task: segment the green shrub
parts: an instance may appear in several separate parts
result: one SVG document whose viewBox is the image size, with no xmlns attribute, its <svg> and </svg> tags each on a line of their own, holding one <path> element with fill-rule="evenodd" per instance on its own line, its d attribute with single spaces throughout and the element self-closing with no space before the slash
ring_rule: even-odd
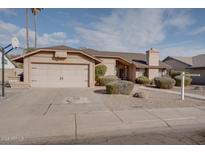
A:
<svg viewBox="0 0 205 154">
<path fill-rule="evenodd" d="M 106 85 L 106 92 L 109 94 L 120 94 L 129 95 L 132 91 L 134 87 L 134 83 L 129 81 L 119 80 L 111 82 L 107 84 Z"/>
<path fill-rule="evenodd" d="M 178 75 L 180 76 L 175 76 L 175 78 L 174 78 L 176 82 L 176 86 L 181 86 L 181 84 L 182 76 Z M 192 79 L 189 77 L 185 77 L 184 84 L 186 86 L 187 86 L 191 85 Z"/>
<path fill-rule="evenodd" d="M 154 77 L 154 82 L 158 89 L 159 88 L 165 89 L 169 89 L 173 88 L 173 87 L 175 84 L 176 83 L 174 79 L 167 77 L 156 77 L 155 79 Z"/>
<path fill-rule="evenodd" d="M 148 77 L 144 76 L 141 76 L 136 79 L 136 83 L 145 85 L 150 84 L 151 81 L 150 81 Z"/>
<path fill-rule="evenodd" d="M 173 78 L 176 76 L 180 75 L 182 72 L 181 71 L 171 70 L 169 72 L 170 77 Z"/>
<path fill-rule="evenodd" d="M 95 76 L 96 82 L 100 76 L 104 76 L 107 70 L 107 67 L 104 65 L 99 65 L 95 67 Z"/>
<path fill-rule="evenodd" d="M 112 75 L 107 75 L 109 76 L 100 76 L 97 81 L 98 85 L 101 86 L 105 86 L 107 83 L 118 80 L 120 79 L 116 76 Z"/>
</svg>

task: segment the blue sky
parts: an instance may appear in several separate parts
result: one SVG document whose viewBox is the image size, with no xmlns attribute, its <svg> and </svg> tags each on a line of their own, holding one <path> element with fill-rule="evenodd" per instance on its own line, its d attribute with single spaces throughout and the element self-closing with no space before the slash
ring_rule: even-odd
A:
<svg viewBox="0 0 205 154">
<path fill-rule="evenodd" d="M 157 49 L 160 51 L 161 59 L 169 55 L 174 56 L 190 56 L 205 53 L 205 45 L 204 41 L 205 35 L 205 9 L 43 9 L 41 13 L 37 16 L 38 47 L 42 47 L 56 45 L 65 45 L 73 47 L 85 47 L 110 51 L 135 52 L 143 52 L 152 47 Z M 25 9 L 0 9 L 0 44 L 5 46 L 12 36 L 16 36 L 21 41 L 21 47 L 25 47 Z M 34 46 L 34 38 L 33 17 L 30 12 L 30 46 Z"/>
</svg>

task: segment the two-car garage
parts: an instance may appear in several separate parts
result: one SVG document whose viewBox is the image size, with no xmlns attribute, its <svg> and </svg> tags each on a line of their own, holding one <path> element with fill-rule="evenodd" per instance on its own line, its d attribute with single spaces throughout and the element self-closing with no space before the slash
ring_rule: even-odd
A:
<svg viewBox="0 0 205 154">
<path fill-rule="evenodd" d="M 84 65 L 64 64 L 32 64 L 31 75 L 31 86 L 34 87 L 88 87 L 88 65 Z"/>
<path fill-rule="evenodd" d="M 68 48 L 64 49 L 60 49 L 58 46 L 53 48 L 45 49 L 40 49 L 27 53 L 24 55 L 15 59 L 16 62 L 22 62 L 24 66 L 24 82 L 29 84 L 32 87 L 93 87 L 95 84 L 95 65 L 101 63 L 101 60 L 90 55 L 80 50 L 76 50 Z"/>
</svg>

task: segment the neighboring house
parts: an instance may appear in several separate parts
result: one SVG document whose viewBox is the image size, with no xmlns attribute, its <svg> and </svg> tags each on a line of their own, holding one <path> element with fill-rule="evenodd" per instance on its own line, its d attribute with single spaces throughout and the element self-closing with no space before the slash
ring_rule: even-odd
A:
<svg viewBox="0 0 205 154">
<path fill-rule="evenodd" d="M 5 66 L 4 64 L 5 68 L 5 80 L 8 80 L 9 77 L 14 76 L 15 76 L 15 69 L 16 67 L 14 63 L 6 56 L 5 55 L 4 62 Z M 2 78 L 2 52 L 0 52 L 0 82 Z"/>
<path fill-rule="evenodd" d="M 169 56 L 162 61 L 164 62 L 171 66 L 174 70 L 181 71 L 186 71 L 187 68 L 191 66 L 192 66 L 192 57 L 179 57 L 173 56 Z"/>
<path fill-rule="evenodd" d="M 151 79 L 162 74 L 166 73 L 166 69 L 171 68 L 166 64 L 159 60 L 159 52 L 151 49 L 145 53 L 147 54 L 139 53 L 131 53 L 111 52 L 99 51 L 91 49 L 76 49 L 65 46 L 53 46 L 55 47 L 40 48 L 13 59 L 15 61 L 24 63 L 24 82 L 29 84 L 33 87 L 93 87 L 95 84 L 95 66 L 101 64 L 107 65 L 107 70 L 106 75 L 116 75 L 120 78 L 126 80 L 135 81 L 136 77 L 143 75 L 147 75 Z"/>
<path fill-rule="evenodd" d="M 200 54 L 202 55 L 199 55 L 192 57 L 192 64 L 193 62 L 192 66 L 188 67 L 188 71 L 191 73 L 196 74 L 200 74 L 200 77 L 192 77 L 194 85 L 195 84 L 201 84 L 205 85 L 205 54 Z"/>
<path fill-rule="evenodd" d="M 193 81 L 191 82 L 194 84 L 201 84 L 205 85 L 205 54 L 200 54 L 202 55 L 199 55 L 191 57 L 168 57 L 163 60 L 163 62 L 167 63 L 169 65 L 175 70 L 189 72 L 193 74 L 200 74 L 200 77 L 192 77 Z"/>
</svg>

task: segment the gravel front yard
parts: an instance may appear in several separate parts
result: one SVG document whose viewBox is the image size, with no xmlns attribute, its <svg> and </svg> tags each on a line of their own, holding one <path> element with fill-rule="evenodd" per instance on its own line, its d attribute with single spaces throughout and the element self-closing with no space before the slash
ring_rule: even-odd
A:
<svg viewBox="0 0 205 154">
<path fill-rule="evenodd" d="M 188 93 L 196 94 L 205 96 L 205 86 L 200 86 L 202 85 L 198 86 L 200 85 L 190 85 L 192 86 L 185 87 L 185 92 Z M 178 91 L 182 90 L 181 89 L 180 87 L 175 87 L 171 90 Z"/>
<path fill-rule="evenodd" d="M 7 89 L 6 94 L 7 96 L 4 101 L 1 99 L 0 100 L 4 105 L 3 101 L 7 102 L 12 105 L 17 104 L 33 105 L 38 104 L 49 104 L 49 98 L 55 94 L 57 98 L 54 98 L 54 104 L 61 104 L 57 106 L 66 105 L 69 112 L 72 108 L 72 112 L 82 108 L 82 111 L 86 111 L 88 108 L 88 111 L 93 110 L 130 110 L 140 108 L 165 108 L 186 107 L 190 107 L 205 106 L 205 101 L 201 100 L 194 99 L 186 97 L 185 101 L 181 101 L 179 95 L 162 92 L 147 90 L 138 88 L 138 85 L 136 85 L 131 95 L 111 95 L 105 93 L 105 87 L 98 87 L 86 89 L 27 89 Z M 148 98 L 138 98 L 131 96 L 136 92 L 142 92 L 146 94 Z M 68 103 L 72 101 L 72 97 L 75 98 L 81 98 L 75 102 L 77 103 Z M 79 101 L 86 103 L 78 103 Z M 45 100 L 40 98 L 44 97 Z M 47 99 L 48 96 L 48 101 Z"/>
<path fill-rule="evenodd" d="M 164 93 L 155 91 L 147 90 L 139 89 L 141 90 L 135 90 L 131 93 L 140 92 L 147 93 L 145 94 L 149 97 L 147 98 L 138 98 L 132 97 L 132 95 L 127 96 L 121 95 L 109 95 L 105 97 L 106 99 L 104 102 L 104 104 L 108 107 L 113 110 L 119 110 L 135 108 L 162 108 L 189 107 L 205 106 L 205 101 L 201 100 L 198 100 L 190 98 L 186 98 L 185 101 L 181 101 L 180 98 L 180 96 L 173 94 Z"/>
</svg>

